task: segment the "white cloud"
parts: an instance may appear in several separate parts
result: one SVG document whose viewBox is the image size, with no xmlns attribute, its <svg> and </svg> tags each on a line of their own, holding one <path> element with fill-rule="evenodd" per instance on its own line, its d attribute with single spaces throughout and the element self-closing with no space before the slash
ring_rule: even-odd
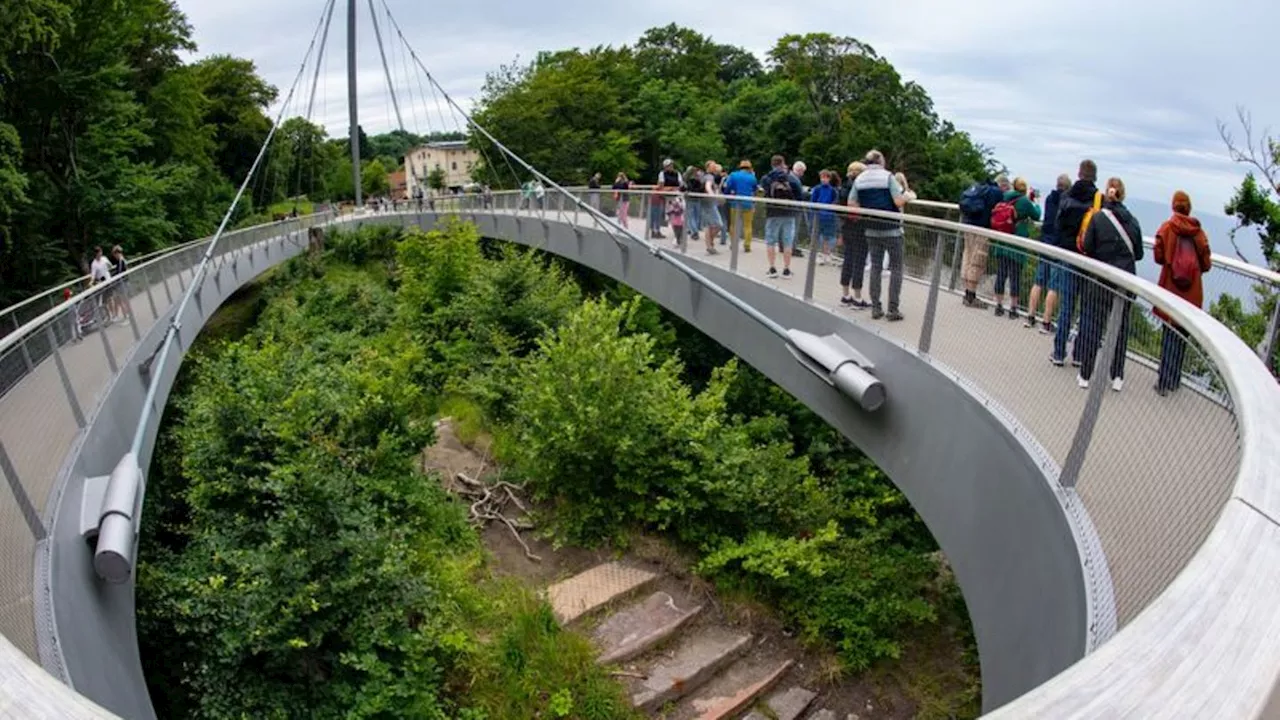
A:
<svg viewBox="0 0 1280 720">
<path fill-rule="evenodd" d="M 1009 4 L 992 0 L 906 0 L 833 6 L 829 11 L 762 0 L 740 0 L 732 5 L 666 0 L 611 5 L 597 0 L 544 0 L 538 3 L 491 0 L 426 5 L 408 0 L 386 0 L 424 62 L 464 107 L 478 94 L 485 73 L 518 56 L 527 61 L 540 50 L 633 42 L 645 28 L 675 22 L 762 55 L 782 33 L 820 31 L 853 36 L 868 43 L 930 92 L 940 113 L 996 152 L 1013 171 L 1043 183 L 1072 168 L 1084 155 L 1098 160 L 1103 174 L 1124 176 L 1132 196 L 1164 202 L 1175 187 L 1188 189 L 1204 211 L 1218 211 L 1243 173 L 1227 161 L 1214 122 L 1233 117 L 1236 103 L 1249 104 L 1257 118 L 1280 124 L 1280 98 L 1269 91 L 1270 35 L 1280 24 L 1280 5 L 1270 0 L 1131 0 Z M 179 0 L 193 24 L 202 53 L 229 53 L 254 58 L 267 79 L 284 88 L 291 81 L 321 11 L 323 0 Z M 358 2 L 362 67 L 359 78 L 363 126 L 372 133 L 394 127 L 364 2 Z M 338 3 L 317 113 L 333 134 L 345 134 L 345 3 Z M 411 84 L 403 89 L 405 122 L 417 130 L 454 129 L 455 120 Z"/>
</svg>

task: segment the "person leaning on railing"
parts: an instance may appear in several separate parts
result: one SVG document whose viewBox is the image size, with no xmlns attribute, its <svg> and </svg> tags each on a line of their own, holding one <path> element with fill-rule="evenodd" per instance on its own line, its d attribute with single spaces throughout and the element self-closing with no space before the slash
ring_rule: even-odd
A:
<svg viewBox="0 0 1280 720">
<path fill-rule="evenodd" d="M 869 291 L 873 320 L 884 318 L 891 322 L 901 321 L 900 300 L 903 274 L 904 233 L 901 221 L 881 218 L 868 218 L 866 232 L 871 264 L 869 279 Z M 870 150 L 865 157 L 866 168 L 856 179 L 849 200 L 850 206 L 885 212 L 901 213 L 910 198 L 886 168 L 883 154 L 877 150 Z M 887 314 L 881 304 L 881 286 L 884 258 L 888 254 L 890 279 Z"/>
<path fill-rule="evenodd" d="M 1173 214 L 1157 231 L 1153 248 L 1154 260 L 1161 268 L 1158 285 L 1200 309 L 1203 305 L 1203 273 L 1209 272 L 1212 266 L 1212 251 L 1199 220 L 1190 215 L 1192 207 L 1190 197 L 1183 191 L 1174 192 L 1171 205 Z M 1179 388 L 1186 344 L 1182 331 L 1162 309 L 1156 307 L 1155 314 L 1164 322 L 1156 393 L 1163 396 Z"/>
<path fill-rule="evenodd" d="M 1084 159 L 1080 164 L 1076 181 L 1061 200 L 1057 218 L 1058 247 L 1079 254 L 1079 242 L 1091 216 L 1102 204 L 1102 196 L 1097 187 L 1097 166 L 1092 160 Z M 1050 363 L 1061 367 L 1066 359 L 1066 349 L 1082 281 L 1077 271 L 1063 266 L 1059 291 L 1059 305 L 1058 321 Z M 1071 354 L 1072 364 L 1077 366 L 1080 358 L 1080 337 L 1078 333 Z"/>
<path fill-rule="evenodd" d="M 963 223 L 986 229 L 991 227 L 992 212 L 1011 188 L 1008 178 L 1001 173 L 995 180 L 976 184 L 964 192 L 959 202 Z M 977 297 L 977 289 L 987 270 L 989 245 L 989 237 L 976 233 L 965 233 L 962 257 L 962 275 L 965 286 L 963 306 L 978 309 L 986 309 L 987 304 Z"/>
<path fill-rule="evenodd" d="M 1008 288 L 1008 317 L 1015 320 L 1019 317 L 1018 308 L 1021 286 L 1021 281 L 1026 254 L 1022 249 L 999 242 L 992 244 L 991 254 L 997 266 L 993 287 L 996 305 L 994 313 L 997 317 L 1006 317 L 1005 300 L 1006 283 Z M 1033 223 L 1041 219 L 1040 208 L 1035 202 L 1036 196 L 1024 178 L 1018 177 L 1013 182 L 1013 187 L 1005 193 L 1001 204 L 1007 211 L 1007 216 L 1001 220 L 1009 222 L 1009 227 L 996 227 L 996 214 L 993 214 L 993 229 L 1029 239 Z"/>
<path fill-rule="evenodd" d="M 1081 239 L 1080 248 L 1085 255 L 1132 274 L 1136 274 L 1136 265 L 1143 257 L 1142 231 L 1139 222 L 1124 205 L 1125 187 L 1121 179 L 1113 177 L 1107 181 L 1105 196 L 1101 209 L 1091 218 Z M 1115 339 L 1116 346 L 1110 370 L 1111 386 L 1118 393 L 1123 386 L 1132 294 L 1123 292 L 1098 278 L 1082 287 L 1081 351 L 1078 384 L 1081 388 L 1087 388 L 1094 370 L 1095 361 L 1115 298 L 1119 297 L 1122 301 L 1119 330 Z"/>
<path fill-rule="evenodd" d="M 866 168 L 864 163 L 856 161 L 849 164 L 846 179 L 841 188 L 839 203 L 852 208 L 844 214 L 842 220 L 842 232 L 843 254 L 841 274 L 842 295 L 841 304 L 855 310 L 865 310 L 870 308 L 870 303 L 863 299 L 862 294 L 865 267 L 868 253 L 865 225 L 852 207 L 856 202 L 854 187 L 856 179 Z"/>
<path fill-rule="evenodd" d="M 1043 314 L 1039 323 L 1041 333 L 1046 334 L 1053 334 L 1055 330 L 1054 317 L 1064 269 L 1050 258 L 1043 256 L 1039 259 L 1028 301 L 1026 327 L 1031 328 L 1037 325 L 1037 310 L 1040 306 L 1042 291 L 1044 296 Z M 1058 246 L 1057 218 L 1061 200 L 1071 186 L 1071 182 L 1067 174 L 1060 174 L 1057 179 L 1055 189 L 1050 192 L 1045 201 L 1040 240 L 1049 245 Z"/>
</svg>

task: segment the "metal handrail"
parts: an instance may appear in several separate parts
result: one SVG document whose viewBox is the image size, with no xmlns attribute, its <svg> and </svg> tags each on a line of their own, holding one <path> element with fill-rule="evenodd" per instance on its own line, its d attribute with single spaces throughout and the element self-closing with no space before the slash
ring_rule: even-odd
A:
<svg viewBox="0 0 1280 720">
<path fill-rule="evenodd" d="M 133 265 L 125 273 L 114 276 L 106 282 L 93 285 L 52 307 L 0 339 L 0 357 L 4 356 L 10 349 L 71 307 L 133 277 L 135 273 L 140 273 L 145 269 L 194 247 L 209 239 L 203 238 L 168 248 L 160 253 L 153 253 L 150 260 Z M 315 213 L 311 215 L 247 227 L 231 232 L 236 233 L 247 232 L 324 216 L 326 213 Z M 59 287 L 63 289 L 84 280 L 83 278 Z"/>
</svg>

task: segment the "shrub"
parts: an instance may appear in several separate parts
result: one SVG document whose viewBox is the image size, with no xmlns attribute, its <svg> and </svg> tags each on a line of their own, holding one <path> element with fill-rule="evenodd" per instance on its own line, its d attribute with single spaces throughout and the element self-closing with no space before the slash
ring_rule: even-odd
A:
<svg viewBox="0 0 1280 720">
<path fill-rule="evenodd" d="M 325 248 L 337 260 L 357 266 L 372 262 L 385 262 L 394 259 L 396 254 L 395 244 L 403 232 L 400 228 L 387 225 L 364 225 L 354 230 L 335 229 L 328 232 L 325 241 Z"/>
</svg>

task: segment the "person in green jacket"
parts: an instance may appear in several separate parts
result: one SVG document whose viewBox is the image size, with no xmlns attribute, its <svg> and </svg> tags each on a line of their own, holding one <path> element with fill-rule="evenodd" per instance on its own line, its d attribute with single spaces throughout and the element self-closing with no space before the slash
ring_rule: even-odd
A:
<svg viewBox="0 0 1280 720">
<path fill-rule="evenodd" d="M 1019 316 L 1020 288 L 1024 262 L 1027 256 L 1025 250 L 1002 243 L 994 243 L 992 253 L 997 265 L 994 288 L 996 302 L 995 316 L 1005 316 L 1004 293 L 1006 280 L 1008 284 L 1008 317 L 1016 320 Z M 1013 209 L 1013 234 L 1030 239 L 1033 224 L 1041 219 L 1041 210 L 1035 202 L 1035 192 L 1029 191 L 1027 181 L 1021 177 L 1014 179 L 1013 188 L 1005 193 L 1002 204 L 1011 204 Z M 993 229 L 1001 229 L 996 227 L 1000 213 L 993 210 Z"/>
</svg>

